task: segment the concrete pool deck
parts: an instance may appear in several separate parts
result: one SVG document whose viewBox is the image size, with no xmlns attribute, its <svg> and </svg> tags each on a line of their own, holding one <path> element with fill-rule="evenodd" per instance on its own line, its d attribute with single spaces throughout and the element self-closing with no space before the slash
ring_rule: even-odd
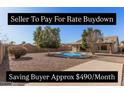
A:
<svg viewBox="0 0 124 93">
<path fill-rule="evenodd" d="M 63 71 L 118 71 L 118 82 L 116 83 L 28 83 L 24 85 L 28 86 L 121 86 L 122 84 L 122 72 L 123 64 L 119 63 L 115 63 L 103 61 L 95 60 L 94 60 L 84 63 L 78 65 L 67 69 Z"/>
</svg>

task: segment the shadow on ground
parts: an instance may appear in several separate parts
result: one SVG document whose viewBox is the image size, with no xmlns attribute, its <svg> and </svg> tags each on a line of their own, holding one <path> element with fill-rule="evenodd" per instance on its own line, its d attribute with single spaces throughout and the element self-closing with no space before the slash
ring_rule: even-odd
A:
<svg viewBox="0 0 124 93">
<path fill-rule="evenodd" d="M 32 60 L 32 57 L 22 57 L 18 59 L 12 58 L 12 60 L 17 61 L 25 61 Z"/>
</svg>

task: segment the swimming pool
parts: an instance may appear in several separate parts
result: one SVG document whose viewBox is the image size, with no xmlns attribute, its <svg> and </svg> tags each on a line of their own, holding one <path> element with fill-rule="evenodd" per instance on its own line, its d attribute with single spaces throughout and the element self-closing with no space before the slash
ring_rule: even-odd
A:
<svg viewBox="0 0 124 93">
<path fill-rule="evenodd" d="M 61 53 L 62 56 L 67 57 L 81 57 L 81 53 L 71 52 L 64 52 L 66 53 Z"/>
<path fill-rule="evenodd" d="M 79 52 L 60 52 L 55 55 L 59 57 L 70 58 L 85 58 L 89 56 L 87 54 L 82 52 L 83 53 Z"/>
<path fill-rule="evenodd" d="M 88 58 L 92 56 L 84 52 L 55 52 L 48 55 L 48 56 L 52 57 L 56 57 L 67 58 L 74 58 L 79 59 L 77 58 L 81 59 Z"/>
</svg>

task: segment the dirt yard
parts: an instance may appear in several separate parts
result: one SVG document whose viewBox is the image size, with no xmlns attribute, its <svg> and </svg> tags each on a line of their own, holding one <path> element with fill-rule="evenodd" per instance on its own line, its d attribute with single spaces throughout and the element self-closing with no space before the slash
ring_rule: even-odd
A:
<svg viewBox="0 0 124 93">
<path fill-rule="evenodd" d="M 54 57 L 50 57 L 46 56 L 46 53 L 32 53 L 28 54 L 19 59 L 15 60 L 16 59 L 11 59 L 11 57 L 9 62 L 10 66 L 10 70 L 15 71 L 59 71 L 64 70 L 68 68 L 72 67 L 76 65 L 78 65 L 82 63 L 90 61 L 92 59 L 76 59 L 64 58 Z"/>
</svg>

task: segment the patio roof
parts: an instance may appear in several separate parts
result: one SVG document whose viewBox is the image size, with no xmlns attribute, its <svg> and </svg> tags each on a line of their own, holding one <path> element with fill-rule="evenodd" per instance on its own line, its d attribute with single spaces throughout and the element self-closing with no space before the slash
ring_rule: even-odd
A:
<svg viewBox="0 0 124 93">
<path fill-rule="evenodd" d="M 82 43 L 82 41 L 80 40 L 77 41 L 69 44 L 74 45 L 81 45 Z"/>
<path fill-rule="evenodd" d="M 110 36 L 108 37 L 104 37 L 97 40 L 96 43 L 99 44 L 97 43 L 104 44 L 113 44 L 111 43 L 119 42 L 118 39 L 118 37 L 116 36 Z"/>
</svg>

